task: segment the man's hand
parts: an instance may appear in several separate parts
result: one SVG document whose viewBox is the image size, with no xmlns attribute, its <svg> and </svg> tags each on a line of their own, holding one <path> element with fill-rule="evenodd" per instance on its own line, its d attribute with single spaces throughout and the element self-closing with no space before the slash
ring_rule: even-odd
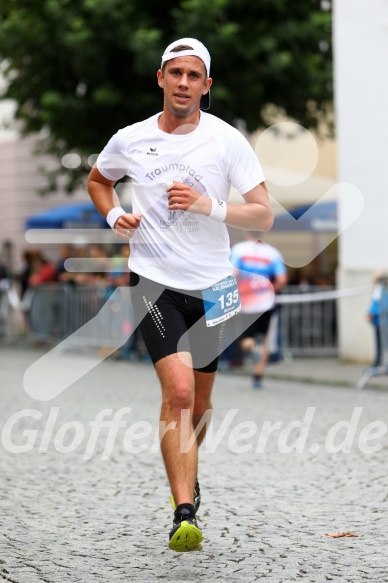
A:
<svg viewBox="0 0 388 583">
<path fill-rule="evenodd" d="M 174 182 L 167 187 L 168 197 L 168 210 L 177 210 L 188 211 L 194 214 L 210 215 L 211 209 L 211 199 L 199 194 L 195 189 L 190 187 L 186 184 L 179 182 Z"/>
<path fill-rule="evenodd" d="M 118 218 L 115 224 L 114 229 L 116 235 L 124 239 L 129 240 L 132 238 L 136 230 L 139 226 L 143 215 L 138 214 L 134 214 L 126 213 Z"/>
</svg>

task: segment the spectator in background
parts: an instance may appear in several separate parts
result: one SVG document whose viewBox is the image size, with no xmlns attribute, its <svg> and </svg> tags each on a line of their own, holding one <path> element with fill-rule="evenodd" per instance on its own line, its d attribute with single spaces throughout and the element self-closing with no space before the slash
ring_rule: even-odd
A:
<svg viewBox="0 0 388 583">
<path fill-rule="evenodd" d="M 367 318 L 374 328 L 375 338 L 375 358 L 372 367 L 378 367 L 382 365 L 382 348 L 381 341 L 380 318 L 380 302 L 383 288 L 380 273 L 374 277 L 374 285 L 372 295 L 367 315 Z"/>
<path fill-rule="evenodd" d="M 37 286 L 41 284 L 46 282 L 55 281 L 55 266 L 47 260 L 44 256 L 41 251 L 36 251 L 33 256 L 31 274 L 28 279 L 28 286 Z"/>
<path fill-rule="evenodd" d="M 109 274 L 112 269 L 112 263 L 108 252 L 106 246 L 102 246 L 94 243 L 90 245 L 89 250 L 89 256 L 88 269 L 94 276 L 94 282 L 101 286 L 110 286 L 109 278 Z"/>
<path fill-rule="evenodd" d="M 71 278 L 71 274 L 66 270 L 65 265 L 66 260 L 74 256 L 74 251 L 73 247 L 69 244 L 63 244 L 60 248 L 60 253 L 59 258 L 56 264 L 55 271 L 55 279 L 60 282 L 67 283 Z"/>
<path fill-rule="evenodd" d="M 62 245 L 60 249 L 60 256 L 56 264 L 55 273 L 56 281 L 63 283 L 68 283 L 75 286 L 77 285 L 86 286 L 95 284 L 96 275 L 90 271 L 90 249 L 87 243 L 88 242 L 81 237 L 76 238 L 73 245 L 67 244 Z M 69 258 L 73 260 L 72 265 L 66 263 Z M 100 268 L 96 265 L 96 271 Z M 83 259 L 86 262 L 83 264 Z M 75 265 L 79 267 L 74 267 Z"/>
<path fill-rule="evenodd" d="M 91 286 L 95 283 L 96 277 L 95 273 L 90 271 L 90 247 L 86 238 L 80 236 L 75 239 L 73 245 L 74 254 L 72 258 L 73 259 L 72 266 L 73 270 L 69 272 L 70 277 L 70 281 L 73 285 L 86 286 Z"/>
<path fill-rule="evenodd" d="M 29 286 L 29 279 L 32 273 L 33 267 L 34 256 L 34 252 L 30 250 L 25 250 L 22 255 L 22 266 L 19 272 L 16 277 L 19 282 L 20 286 L 20 297 L 22 298 L 27 290 Z"/>
<path fill-rule="evenodd" d="M 130 248 L 128 244 L 120 245 L 119 253 L 113 255 L 112 259 L 113 269 L 110 275 L 111 284 L 115 289 L 120 286 L 124 287 L 129 285 L 129 281 L 128 258 L 130 254 Z M 131 306 L 129 319 L 125 323 L 125 327 L 128 339 L 122 347 L 115 353 L 114 358 L 117 360 L 139 360 L 138 345 L 138 341 L 140 333 L 138 328 L 134 326 L 134 314 Z"/>
<path fill-rule="evenodd" d="M 311 289 L 312 284 L 310 278 L 306 275 L 302 274 L 297 284 L 300 292 L 309 292 Z"/>
<path fill-rule="evenodd" d="M 8 270 L 5 264 L 1 262 L 0 263 L 0 280 L 7 279 L 8 279 Z"/>
<path fill-rule="evenodd" d="M 8 305 L 6 297 L 6 293 L 10 285 L 10 281 L 8 277 L 8 271 L 6 265 L 0 262 L 0 338 L 5 334 L 8 314 Z"/>
<path fill-rule="evenodd" d="M 262 379 L 269 356 L 267 337 L 271 317 L 275 309 L 273 293 L 278 294 L 287 282 L 287 276 L 284 262 L 279 252 L 273 247 L 264 243 L 260 239 L 261 232 L 256 231 L 246 231 L 246 241 L 233 245 L 231 253 L 231 261 L 235 268 L 241 302 L 241 313 L 238 317 L 242 323 L 247 319 L 247 326 L 240 338 L 243 351 L 254 355 L 255 361 L 252 378 L 253 388 L 258 389 L 262 387 Z M 251 324 L 253 312 L 258 315 L 255 322 Z"/>
<path fill-rule="evenodd" d="M 129 276 L 128 263 L 128 259 L 130 255 L 130 246 L 127 244 L 125 244 L 120 246 L 119 252 L 113 255 L 112 259 L 113 259 L 113 267 L 119 271 L 127 273 L 127 283 L 122 283 L 119 285 L 129 285 Z"/>
<path fill-rule="evenodd" d="M 44 294 L 36 294 L 30 289 L 30 293 L 25 294 L 24 298 L 24 308 L 27 315 L 26 324 L 34 335 L 36 339 L 45 339 L 50 335 L 53 328 L 53 311 L 51 303 Z M 32 252 L 31 272 L 27 282 L 28 288 L 35 288 L 48 282 L 55 282 L 55 265 L 48 261 L 41 251 L 37 250 Z"/>
</svg>

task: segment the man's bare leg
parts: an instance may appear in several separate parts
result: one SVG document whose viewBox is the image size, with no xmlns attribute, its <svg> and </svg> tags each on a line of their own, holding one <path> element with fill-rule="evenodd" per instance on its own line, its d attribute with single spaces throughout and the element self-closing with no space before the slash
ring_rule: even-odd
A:
<svg viewBox="0 0 388 583">
<path fill-rule="evenodd" d="M 268 346 L 267 337 L 266 337 L 262 340 L 260 350 L 261 350 L 260 355 L 260 359 L 256 362 L 253 370 L 253 374 L 261 377 L 265 374 L 264 373 L 269 357 L 269 350 Z"/>
<path fill-rule="evenodd" d="M 260 354 L 257 354 L 257 359 L 254 365 L 252 373 L 254 376 L 261 377 L 263 376 L 269 357 L 269 351 L 268 347 L 267 336 L 261 339 L 260 346 Z M 241 345 L 244 352 L 248 353 L 252 353 L 258 349 L 258 345 L 256 340 L 252 337 L 247 337 L 242 340 Z"/>
<path fill-rule="evenodd" d="M 197 444 L 194 442 L 192 447 L 187 451 L 182 451 L 181 437 L 182 433 L 182 409 L 192 418 L 194 404 L 194 376 L 193 369 L 182 361 L 182 357 L 186 358 L 186 363 L 190 356 L 186 353 L 177 353 L 163 358 L 154 365 L 160 380 L 162 392 L 162 402 L 160 420 L 166 426 L 172 424 L 176 427 L 167 431 L 161 437 L 161 450 L 172 493 L 177 506 L 183 503 L 193 504 L 193 494 L 197 468 Z M 192 423 L 188 428 L 190 437 L 193 431 Z"/>
<path fill-rule="evenodd" d="M 165 432 L 161 440 L 161 449 L 172 493 L 176 506 L 185 503 L 193 504 L 193 495 L 198 463 L 198 447 L 206 435 L 207 422 L 201 429 L 196 439 L 194 437 L 194 430 L 207 410 L 211 410 L 210 396 L 216 373 L 204 373 L 194 370 L 189 366 L 190 356 L 186 352 L 168 356 L 158 361 L 155 366 L 162 388 L 162 404 L 160 420 L 166 428 L 171 423 L 176 427 Z M 184 437 L 191 440 L 190 447 L 185 447 Z M 184 411 L 183 421 L 186 425 L 182 426 L 182 411 Z"/>
<path fill-rule="evenodd" d="M 195 398 L 193 416 L 193 425 L 195 430 L 206 412 L 205 421 L 197 435 L 197 445 L 199 448 L 205 437 L 209 421 L 210 422 L 212 414 L 212 409 L 211 394 L 215 379 L 216 373 L 206 373 L 199 371 L 194 371 L 195 385 Z"/>
</svg>

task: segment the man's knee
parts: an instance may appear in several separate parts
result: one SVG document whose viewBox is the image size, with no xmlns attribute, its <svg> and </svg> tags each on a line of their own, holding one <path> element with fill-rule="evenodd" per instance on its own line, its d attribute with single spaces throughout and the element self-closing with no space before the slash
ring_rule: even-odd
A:
<svg viewBox="0 0 388 583">
<path fill-rule="evenodd" d="M 163 400 L 164 404 L 168 406 L 172 410 L 192 409 L 194 400 L 194 389 L 191 383 L 183 382 L 176 382 L 173 386 L 169 387 L 167 391 L 164 392 Z"/>
</svg>

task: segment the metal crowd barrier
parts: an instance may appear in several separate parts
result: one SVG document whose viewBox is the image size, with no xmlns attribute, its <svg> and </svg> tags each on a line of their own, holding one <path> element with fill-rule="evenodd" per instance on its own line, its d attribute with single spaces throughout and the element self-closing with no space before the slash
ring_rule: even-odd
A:
<svg viewBox="0 0 388 583">
<path fill-rule="evenodd" d="M 303 298 L 303 291 L 297 286 L 286 286 L 282 291 L 282 295 L 295 294 L 300 295 L 297 302 L 287 303 L 287 300 L 279 305 L 279 319 L 281 348 L 285 352 L 295 356 L 338 356 L 337 316 L 337 300 L 333 298 L 325 298 L 319 299 L 320 292 L 325 292 L 336 289 L 333 287 L 311 286 L 306 291 L 306 298 Z M 312 295 L 316 296 L 313 301 Z"/>
<path fill-rule="evenodd" d="M 30 298 L 26 303 L 28 317 L 29 333 L 32 338 L 50 341 L 58 341 L 67 339 L 68 344 L 79 346 L 102 347 L 121 346 L 129 336 L 134 326 L 134 317 L 129 297 L 129 287 L 118 288 L 110 296 L 107 288 L 96 286 L 86 286 L 53 283 L 39 286 L 28 291 Z M 302 295 L 298 303 L 283 303 L 279 309 L 281 345 L 283 349 L 293 356 L 329 356 L 338 354 L 337 337 L 336 299 L 324 299 L 317 301 L 303 301 Z M 287 286 L 284 290 L 285 294 L 301 294 L 299 286 Z M 311 293 L 329 290 L 328 288 L 312 287 L 307 290 Z"/>
<path fill-rule="evenodd" d="M 27 298 L 23 298 L 28 324 L 28 333 L 32 338 L 44 341 L 66 341 L 67 346 L 102 347 L 109 347 L 118 348 L 123 345 L 130 335 L 134 328 L 134 317 L 129 297 L 129 287 L 109 288 L 97 285 L 91 286 L 49 283 L 32 288 L 27 293 Z"/>
</svg>

